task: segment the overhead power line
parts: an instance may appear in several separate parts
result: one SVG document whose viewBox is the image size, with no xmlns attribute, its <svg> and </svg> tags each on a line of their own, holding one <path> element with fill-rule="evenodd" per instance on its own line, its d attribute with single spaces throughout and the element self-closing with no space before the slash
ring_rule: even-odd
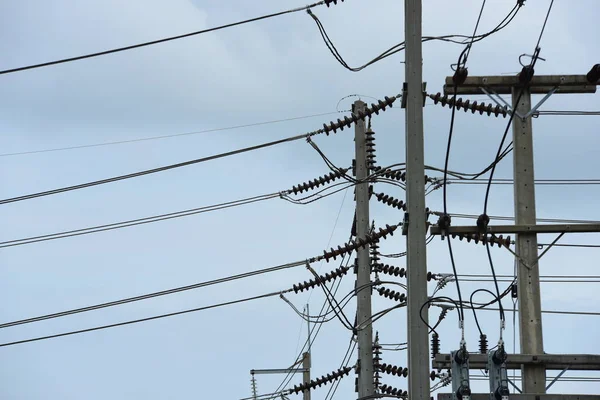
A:
<svg viewBox="0 0 600 400">
<path fill-rule="evenodd" d="M 536 185 L 554 185 L 558 186 L 565 185 L 600 185 L 600 179 L 536 179 L 535 182 Z M 460 179 L 449 179 L 447 184 L 478 185 L 483 185 L 488 183 L 488 179 L 474 179 L 470 180 Z M 514 185 L 514 179 L 493 179 L 491 184 L 500 185 Z"/>
<path fill-rule="evenodd" d="M 98 326 L 90 328 L 72 331 L 56 334 L 9 342 L 1 343 L 0 347 L 4 347 L 27 343 L 74 335 L 117 327 L 155 320 L 194 312 L 203 311 L 210 309 L 251 301 L 280 295 L 280 294 L 288 292 L 292 290 L 288 290 L 281 292 L 275 292 L 226 302 L 175 312 L 164 314 L 133 320 L 126 321 L 107 325 Z"/>
<path fill-rule="evenodd" d="M 260 149 L 269 147 L 288 142 L 296 141 L 301 139 L 305 139 L 321 132 L 321 130 L 313 132 L 286 138 L 261 144 L 235 150 L 192 160 L 151 169 L 105 179 L 85 183 L 21 196 L 0 200 L 0 205 L 61 193 L 85 188 L 124 180 L 152 174 L 196 164 L 214 160 Z"/>
<path fill-rule="evenodd" d="M 334 133 L 345 128 L 349 128 L 355 123 L 371 116 L 392 107 L 394 102 L 402 95 L 396 95 L 391 97 L 385 96 L 385 100 L 379 100 L 377 104 L 373 103 L 364 112 L 354 113 L 349 117 L 347 115 L 343 120 L 338 118 L 336 122 L 331 121 L 329 124 L 323 124 L 323 127 L 315 131 L 295 136 L 218 154 L 201 158 L 128 174 L 91 182 L 21 196 L 0 200 L 0 205 L 40 197 L 71 191 L 137 177 L 156 173 L 226 157 L 273 146 L 302 139 L 310 139 L 312 136 L 323 133 L 327 135 Z"/>
<path fill-rule="evenodd" d="M 189 285 L 127 298 L 69 310 L 59 312 L 0 324 L 0 329 L 20 325 L 42 321 L 71 315 L 125 304 L 191 290 L 228 282 L 291 268 L 306 265 L 306 261 L 301 261 L 290 263 L 268 268 L 253 271 L 231 276 Z"/>
<path fill-rule="evenodd" d="M 358 72 L 372 65 L 405 49 L 405 42 L 398 43 L 382 53 L 370 61 L 358 67 L 351 67 L 344 59 L 329 36 L 319 18 L 309 9 L 307 9 L 308 14 L 312 17 L 318 28 L 322 38 L 328 49 L 337 61 L 346 69 L 352 72 Z M 522 6 L 521 2 L 517 1 L 516 4 L 500 23 L 490 31 L 482 34 L 473 36 L 452 34 L 453 35 L 433 36 L 422 36 L 422 42 L 426 42 L 435 40 L 465 45 L 470 43 L 471 45 L 484 39 L 493 34 L 498 32 L 508 26 L 516 16 Z"/>
<path fill-rule="evenodd" d="M 163 135 L 141 138 L 126 140 L 106 142 L 75 146 L 37 150 L 6 153 L 0 154 L 0 157 L 4 157 L 24 155 L 44 153 L 65 151 L 72 150 L 107 146 L 140 142 L 187 136 L 215 132 L 245 128 L 285 122 L 324 116 L 345 112 L 343 111 L 333 111 L 335 112 L 330 112 L 273 120 L 226 127 L 187 132 L 175 134 Z"/>
<path fill-rule="evenodd" d="M 545 115 L 564 116 L 600 116 L 600 111 L 595 111 L 573 110 L 543 110 L 541 111 L 536 111 L 533 115 L 533 117 L 541 116 Z"/>
<path fill-rule="evenodd" d="M 33 69 L 66 63 L 92 58 L 154 45 L 167 42 L 203 34 L 254 22 L 296 12 L 303 11 L 325 4 L 329 6 L 330 0 L 325 0 L 310 5 L 287 10 L 240 21 L 219 26 L 160 39 L 136 44 L 112 49 L 73 57 L 67 58 L 36 64 L 4 70 L 0 71 L 0 75 L 3 75 Z"/>
<path fill-rule="evenodd" d="M 147 217 L 107 224 L 73 230 L 59 232 L 50 234 L 34 236 L 15 240 L 0 242 L 0 248 L 12 247 L 34 243 L 84 235 L 151 223 L 178 218 L 230 208 L 280 197 L 281 193 L 270 194 L 252 197 L 213 205 L 190 209 Z"/>
</svg>

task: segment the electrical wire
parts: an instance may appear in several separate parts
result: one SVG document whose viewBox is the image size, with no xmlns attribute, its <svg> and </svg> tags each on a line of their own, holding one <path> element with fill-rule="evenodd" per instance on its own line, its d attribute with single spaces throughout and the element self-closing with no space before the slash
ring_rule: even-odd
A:
<svg viewBox="0 0 600 400">
<path fill-rule="evenodd" d="M 347 197 L 348 190 L 346 189 L 339 208 L 330 236 L 328 240 L 327 246 L 324 248 L 330 248 L 331 243 L 337 227 L 345 201 Z M 322 259 L 319 265 L 318 273 L 320 273 L 322 269 L 323 265 L 323 261 Z M 311 290 L 308 298 L 307 303 L 309 303 L 312 296 L 313 291 Z"/>
<path fill-rule="evenodd" d="M 562 223 L 600 223 L 600 221 L 596 220 L 567 219 L 536 218 L 537 222 Z M 476 219 L 479 217 L 473 214 L 450 213 L 448 214 L 453 218 Z M 489 216 L 490 220 L 495 220 L 514 221 L 515 217 L 503 216 Z M 430 213 L 438 215 L 442 213 L 433 211 Z M 556 244 L 553 246 L 560 246 L 560 244 Z"/>
<path fill-rule="evenodd" d="M 348 366 L 353 353 L 357 345 L 357 341 L 354 340 L 354 336 L 351 336 L 349 345 L 341 364 L 340 369 L 344 368 Z M 335 384 L 330 386 L 328 391 L 324 400 L 332 400 L 342 380 L 343 379 L 338 379 Z"/>
<path fill-rule="evenodd" d="M 56 338 L 68 336 L 117 327 L 145 322 L 169 317 L 216 308 L 251 301 L 279 295 L 283 293 L 291 291 L 289 290 L 281 292 L 275 292 L 236 300 L 185 310 L 138 319 L 121 322 L 107 325 L 98 326 L 90 328 L 44 336 L 10 342 L 0 343 L 0 347 L 5 347 L 28 343 Z"/>
<path fill-rule="evenodd" d="M 4 157 L 35 154 L 65 151 L 72 150 L 99 147 L 123 144 L 134 143 L 180 137 L 215 132 L 267 125 L 304 119 L 319 117 L 334 114 L 342 113 L 344 111 L 334 111 L 336 112 L 331 112 L 279 119 L 233 126 L 217 128 L 174 134 L 156 136 L 117 141 L 106 142 L 75 146 L 28 151 L 15 152 L 11 153 L 4 153 L 0 154 L 0 157 Z"/>
<path fill-rule="evenodd" d="M 496 301 L 500 301 L 497 295 L 490 291 L 486 289 L 481 288 L 476 290 L 471 293 L 470 297 L 470 301 L 471 307 L 476 325 L 481 336 L 483 336 L 483 332 L 481 328 L 476 314 L 476 310 L 473 306 L 473 298 L 476 293 L 480 292 L 484 292 L 490 294 Z M 502 314 L 501 315 L 501 319 L 503 320 L 504 319 L 504 315 Z M 500 309 L 502 313 L 504 312 L 502 311 L 504 310 Z"/>
<path fill-rule="evenodd" d="M 305 265 L 306 261 L 300 261 L 248 272 L 240 274 L 194 284 L 131 297 L 84 307 L 72 309 L 55 313 L 48 314 L 40 316 L 3 323 L 0 324 L 0 329 L 20 325 L 42 321 L 100 309 L 131 303 L 139 301 L 172 294 L 201 288 L 264 274 Z"/>
<path fill-rule="evenodd" d="M 470 45 L 469 43 L 468 48 L 466 55 L 465 56 L 464 64 L 466 65 L 468 58 L 470 54 L 473 43 L 474 38 L 475 38 L 478 27 L 484 10 L 486 4 L 486 0 L 482 0 L 482 4 L 476 24 L 472 35 L 473 40 L 472 38 Z"/>
<path fill-rule="evenodd" d="M 337 61 L 346 69 L 352 72 L 358 72 L 372 65 L 405 49 L 405 41 L 393 46 L 362 66 L 356 67 L 352 67 L 348 65 L 339 52 L 330 38 L 321 22 L 315 14 L 310 10 L 306 10 L 316 24 L 319 30 L 321 36 L 327 48 Z M 460 35 L 426 36 L 422 36 L 422 42 L 438 40 L 462 45 L 481 41 L 491 35 L 498 32 L 508 26 L 516 16 L 522 5 L 519 0 L 506 17 L 494 28 L 488 32 L 480 35 L 472 36 Z M 464 40 L 457 40 L 459 38 Z"/>
<path fill-rule="evenodd" d="M 296 359 L 295 363 L 298 363 L 301 359 L 304 352 L 306 348 L 312 346 L 320 332 L 323 324 L 314 324 L 311 328 L 310 333 L 305 342 Z M 287 386 L 295 374 L 295 372 L 290 371 L 285 376 L 280 384 L 274 392 L 275 393 L 279 393 L 283 387 Z M 343 266 L 345 260 L 345 267 L 349 267 L 348 266 L 352 252 L 342 255 L 340 262 L 340 266 Z M 329 302 L 325 300 L 318 314 L 322 314 L 326 307 L 329 307 Z M 342 279 L 338 279 L 337 282 L 337 286 L 333 293 L 336 294 L 340 287 Z M 350 241 L 352 237 L 350 234 L 348 241 Z M 336 282 L 332 282 L 332 288 L 336 283 Z M 273 399 L 274 397 L 269 398 Z"/>
<path fill-rule="evenodd" d="M 600 185 L 600 179 L 537 179 L 533 182 L 537 185 L 559 185 L 557 186 L 566 185 Z M 472 179 L 468 180 L 460 179 L 449 179 L 448 183 L 455 184 L 467 184 L 476 185 L 487 184 L 488 179 Z M 500 185 L 514 185 L 514 179 L 494 179 L 491 184 Z"/>
<path fill-rule="evenodd" d="M 318 129 L 317 131 L 260 144 L 214 155 L 151 169 L 105 179 L 80 184 L 21 196 L 0 200 L 0 205 L 61 193 L 85 188 L 143 176 L 200 163 L 231 156 L 272 146 L 307 138 L 323 131 Z"/>
<path fill-rule="evenodd" d="M 446 150 L 444 167 L 443 186 L 443 204 L 444 214 L 441 218 L 446 218 L 449 225 L 449 218 L 447 214 L 447 180 L 449 160 L 452 140 L 455 117 L 456 107 L 452 107 L 450 125 Z M 457 278 L 457 270 L 452 249 L 451 241 L 451 237 L 447 237 L 447 244 L 453 272 L 455 279 L 456 286 L 459 298 L 460 311 L 459 315 L 460 315 L 459 323 L 462 331 L 462 335 L 464 338 L 464 311 L 462 307 L 462 295 L 460 287 L 460 283 Z M 461 53 L 459 56 L 457 66 L 457 70 L 461 68 L 461 60 L 469 47 L 468 45 Z M 455 81 L 453 87 L 453 105 L 456 100 L 458 82 Z"/>
<path fill-rule="evenodd" d="M 535 48 L 539 48 L 539 45 L 541 41 L 547 22 L 553 6 L 554 2 L 554 0 L 551 0 L 551 2 L 548 9 L 543 25 L 537 42 Z"/>
<path fill-rule="evenodd" d="M 28 70 L 82 60 L 135 49 L 149 46 L 199 35 L 245 24 L 275 17 L 306 10 L 325 4 L 325 0 L 310 5 L 278 12 L 219 26 L 160 39 L 136 44 L 112 49 L 93 53 L 36 64 L 4 70 L 0 71 L 0 75 L 3 75 Z"/>
<path fill-rule="evenodd" d="M 543 110 L 541 111 L 536 111 L 532 116 L 536 117 L 544 115 L 563 116 L 600 116 L 600 111 L 594 111 L 572 110 Z"/>
<path fill-rule="evenodd" d="M 483 216 L 487 216 L 487 210 L 492 180 L 497 166 L 501 158 L 503 146 L 508 134 L 511 125 L 515 115 L 515 112 L 511 112 L 511 114 L 497 152 L 489 177 L 484 203 Z M 499 307 L 501 322 L 500 337 L 502 337 L 502 332 L 504 325 L 504 312 L 497 279 L 489 244 L 486 240 L 485 244 L 491 271 L 493 276 Z M 552 0 L 550 5 L 540 34 L 536 45 L 534 55 L 530 67 L 531 71 L 532 71 L 539 57 L 540 50 L 539 46 L 554 0 Z M 515 108 L 516 108 L 525 92 L 527 86 L 523 85 L 515 102 Z M 508 148 L 513 144 L 512 143 L 506 148 Z M 460 292 L 459 295 L 459 302 L 460 298 Z"/>
<path fill-rule="evenodd" d="M 0 248 L 4 248 L 25 245 L 40 242 L 66 238 L 90 234 L 140 225 L 178 218 L 229 208 L 235 207 L 276 198 L 281 197 L 281 193 L 270 194 L 252 197 L 213 205 L 190 209 L 147 217 L 96 226 L 36 236 L 0 242 Z"/>
</svg>

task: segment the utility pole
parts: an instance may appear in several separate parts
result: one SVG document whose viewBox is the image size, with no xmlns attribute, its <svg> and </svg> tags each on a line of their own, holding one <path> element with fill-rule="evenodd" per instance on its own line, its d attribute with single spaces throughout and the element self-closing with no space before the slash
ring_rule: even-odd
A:
<svg viewBox="0 0 600 400">
<path fill-rule="evenodd" d="M 307 330 L 307 343 L 308 351 L 304 353 L 303 358 L 303 370 L 304 368 L 303 377 L 303 383 L 309 384 L 311 380 L 311 376 L 310 372 L 311 366 L 311 337 L 310 318 L 309 303 L 306 306 Z M 307 390 L 303 392 L 303 400 L 311 400 L 311 390 Z"/>
<path fill-rule="evenodd" d="M 519 260 L 517 281 L 519 309 L 520 348 L 522 354 L 508 355 L 507 367 L 522 369 L 522 394 L 510 396 L 515 399 L 544 395 L 546 391 L 546 369 L 573 370 L 600 369 L 600 355 L 550 355 L 543 352 L 543 344 L 539 271 L 539 260 L 537 242 L 537 233 L 559 233 L 557 240 L 568 232 L 600 232 L 600 224 L 552 225 L 536 225 L 532 116 L 539 106 L 553 94 L 574 93 L 595 93 L 600 77 L 600 66 L 595 65 L 588 75 L 564 75 L 534 76 L 524 85 L 521 75 L 508 76 L 468 77 L 465 82 L 456 88 L 456 94 L 487 95 L 500 106 L 513 112 L 513 145 L 515 226 L 486 226 L 486 234 L 516 233 L 516 254 Z M 480 234 L 478 226 L 468 227 L 449 227 L 447 234 Z M 442 368 L 448 365 L 448 355 L 439 354 L 434 361 L 434 368 Z M 480 368 L 486 361 L 478 355 L 472 355 L 470 368 Z M 454 92 L 452 77 L 447 77 L 444 92 L 448 96 Z M 531 93 L 545 94 L 544 98 L 532 109 Z M 565 399 L 573 395 L 546 395 L 546 399 Z M 499 96 L 512 95 L 512 107 Z M 432 227 L 431 234 L 441 234 L 439 227 Z M 586 398 L 600 399 L 600 396 L 587 396 Z M 478 395 L 473 395 L 472 400 L 476 399 Z"/>
<path fill-rule="evenodd" d="M 515 224 L 536 224 L 536 214 L 532 126 L 531 107 L 531 93 L 529 88 L 512 87 L 512 108 L 522 116 L 530 115 L 525 118 L 514 117 L 513 122 L 513 132 L 514 196 Z M 526 354 L 543 354 L 543 342 L 540 285 L 537 240 L 537 233 L 518 234 L 516 241 L 516 253 L 525 261 L 518 263 L 518 286 L 520 351 Z M 546 377 L 544 366 L 522 366 L 522 390 L 526 393 L 545 393 Z"/>
<path fill-rule="evenodd" d="M 303 363 L 302 365 L 304 370 L 303 375 L 303 382 L 307 384 L 309 384 L 311 380 L 310 377 L 311 360 L 311 356 L 310 352 L 305 352 L 303 355 Z M 309 389 L 304 391 L 303 392 L 303 400 L 310 400 L 311 398 L 311 390 Z"/>
<path fill-rule="evenodd" d="M 356 281 L 357 297 L 357 310 L 358 370 L 358 387 L 359 399 L 374 395 L 374 379 L 372 346 L 373 342 L 372 325 L 371 321 L 372 313 L 371 298 L 372 290 L 370 286 L 371 280 L 371 269 L 369 244 L 357 250 L 357 277 Z M 355 193 L 356 201 L 356 228 L 357 238 L 366 238 L 370 230 L 369 207 L 369 184 L 366 180 L 369 174 L 367 162 L 366 130 L 365 121 L 360 120 L 355 125 L 355 177 L 360 183 L 356 185 Z M 366 104 L 358 99 L 353 105 L 353 113 L 366 110 Z"/>
<path fill-rule="evenodd" d="M 421 309 L 428 299 L 427 292 L 426 237 L 427 231 L 425 201 L 423 110 L 424 100 L 422 70 L 422 0 L 405 0 L 405 83 L 402 103 L 406 105 L 405 121 L 406 153 L 406 195 L 407 209 L 404 230 L 407 234 L 407 304 L 408 322 L 407 326 L 408 338 L 408 393 L 411 400 L 430 400 L 428 328 L 420 316 Z M 426 322 L 428 319 L 428 310 L 424 307 L 422 317 Z"/>
</svg>

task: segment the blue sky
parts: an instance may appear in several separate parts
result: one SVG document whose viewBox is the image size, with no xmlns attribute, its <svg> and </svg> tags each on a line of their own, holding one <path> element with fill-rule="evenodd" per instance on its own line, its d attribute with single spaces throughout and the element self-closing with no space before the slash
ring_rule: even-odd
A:
<svg viewBox="0 0 600 400">
<path fill-rule="evenodd" d="M 399 93 L 405 75 L 402 52 L 358 73 L 347 72 L 331 57 L 310 17 L 299 13 L 240 27 L 119 54 L 0 77 L 0 153 L 5 154 L 189 132 L 334 111 L 339 98 L 355 93 L 378 98 Z M 278 199 L 201 215 L 120 230 L 0 250 L 0 321 L 4 322 L 194 283 L 308 258 L 347 239 L 353 214 L 351 190 L 302 207 Z M 306 324 L 278 297 L 120 328 L 0 349 L 0 397 L 8 399 L 118 399 L 208 398 L 239 399 L 250 395 L 250 368 L 286 368 L 296 360 L 299 343 L 306 339 Z M 102 186 L 1 206 L 2 241 L 153 215 L 284 190 L 329 171 L 312 147 L 300 141 L 238 156 Z M 140 1 L 0 1 L 0 70 L 193 31 L 302 5 L 291 1 Z M 0 197 L 5 198 L 166 165 L 315 130 L 336 115 L 263 126 L 118 145 L 0 158 Z M 0 330 L 0 343 L 159 314 L 285 289 L 311 277 L 303 267 L 134 304 Z M 349 0 L 335 7 L 314 9 L 350 65 L 361 64 L 403 39 L 403 4 L 392 0 L 372 2 Z M 545 117 L 534 119 L 536 178 L 599 178 L 597 117 Z M 541 44 L 544 61 L 536 65 L 537 74 L 582 74 L 597 62 L 597 21 L 600 16 L 595 0 L 556 1 Z M 518 55 L 532 52 L 550 1 L 529 1 L 507 30 L 474 45 L 469 62 L 470 75 L 514 74 L 520 70 Z M 507 120 L 458 113 L 449 167 L 455 171 L 476 172 L 492 160 Z M 545 350 L 550 353 L 600 353 L 598 316 L 544 315 Z M 537 187 L 538 217 L 600 220 L 595 200 L 600 193 L 596 186 Z M 425 0 L 423 34 L 471 34 L 480 5 L 479 1 L 450 2 Z M 380 166 L 404 161 L 404 111 L 394 108 L 373 119 Z M 543 309 L 596 311 L 597 283 L 571 284 L 544 283 L 542 287 Z M 313 377 L 338 369 L 351 335 L 335 320 L 325 325 L 313 348 Z M 559 249 L 551 250 L 541 263 L 542 275 L 595 275 L 596 249 Z M 439 92 L 462 47 L 446 43 L 424 44 L 424 76 L 430 92 Z M 450 114 L 448 108 L 425 106 L 426 164 L 443 166 Z M 449 211 L 457 213 L 481 214 L 484 186 L 449 186 Z M 354 147 L 351 130 L 314 140 L 338 166 L 350 166 Z M 459 273 L 489 273 L 484 247 L 457 242 L 455 252 Z M 404 342 L 406 337 L 406 314 L 401 309 L 375 323 L 383 343 Z M 554 95 L 541 109 L 600 110 L 599 95 Z M 489 214 L 513 216 L 512 187 L 493 186 Z M 510 9 L 513 1 L 489 0 L 479 32 L 490 30 Z M 430 272 L 451 272 L 445 244 L 435 240 L 427 251 Z M 451 315 L 440 328 L 443 352 L 456 348 L 460 339 L 455 316 Z M 373 201 L 371 215 L 379 226 L 399 222 L 403 215 Z M 599 383 L 556 383 L 555 391 L 599 393 Z M 489 311 L 479 314 L 491 344 L 498 339 L 497 315 Z M 513 274 L 513 260 L 508 252 L 494 249 L 498 274 Z M 397 235 L 382 244 L 383 252 L 396 253 L 405 250 L 405 238 Z M 259 376 L 259 393 L 269 393 L 278 386 L 281 376 Z M 353 398 L 354 374 L 343 380 L 335 398 Z M 598 234 L 566 236 L 564 243 L 600 243 Z M 469 347 L 475 350 L 478 336 L 470 314 L 466 320 Z M 384 353 L 385 362 L 407 365 L 405 352 Z M 311 310 L 316 313 L 325 298 L 316 290 L 310 297 Z M 512 177 L 510 157 L 498 168 L 496 177 Z M 430 209 L 442 210 L 439 190 L 426 200 Z M 386 376 L 383 382 L 406 390 L 405 379 Z M 343 282 L 339 293 L 347 294 L 354 287 L 350 274 Z M 307 294 L 288 296 L 299 308 L 309 300 Z M 374 296 L 375 310 L 390 306 L 389 300 Z M 511 318 L 505 333 L 508 349 L 513 349 Z M 384 186 L 379 190 L 404 199 L 398 188 Z M 483 284 L 465 281 L 463 290 L 470 292 Z M 324 272 L 339 266 L 331 263 L 316 267 Z M 323 399 L 327 390 L 319 389 L 312 398 Z M 346 110 L 354 99 L 350 97 L 339 106 Z M 442 294 L 454 296 L 451 284 Z M 403 258 L 392 263 L 404 267 Z"/>
</svg>

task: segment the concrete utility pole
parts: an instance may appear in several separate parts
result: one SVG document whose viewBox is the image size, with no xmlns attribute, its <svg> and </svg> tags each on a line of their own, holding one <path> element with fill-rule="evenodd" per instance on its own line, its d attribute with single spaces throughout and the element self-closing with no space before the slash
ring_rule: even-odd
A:
<svg viewBox="0 0 600 400">
<path fill-rule="evenodd" d="M 310 352 L 306 352 L 303 356 L 303 370 L 304 368 L 303 377 L 303 382 L 306 383 L 310 383 L 311 356 Z M 303 400 L 310 400 L 311 398 L 311 390 L 305 390 L 303 393 Z"/>
<path fill-rule="evenodd" d="M 508 364 L 514 369 L 517 365 L 522 367 L 522 395 L 510 395 L 515 399 L 523 399 L 531 395 L 542 395 L 546 393 L 546 369 L 600 369 L 600 357 L 591 355 L 545 355 L 543 349 L 542 321 L 539 276 L 539 260 L 537 242 L 537 233 L 559 233 L 557 240 L 566 232 L 600 232 L 600 224 L 554 225 L 536 225 L 532 117 L 533 112 L 552 94 L 577 93 L 595 93 L 598 82 L 598 71 L 592 76 L 592 71 L 587 75 L 564 75 L 536 76 L 524 87 L 517 76 L 468 77 L 464 83 L 457 87 L 457 94 L 487 95 L 499 105 L 509 108 L 510 107 L 499 95 L 512 94 L 513 129 L 514 185 L 515 225 L 507 226 L 487 226 L 487 234 L 516 233 L 516 253 L 519 257 L 518 278 L 519 325 L 521 354 L 508 356 Z M 479 232 L 476 227 L 450 227 L 447 233 L 473 234 Z M 447 355 L 440 354 L 434 361 L 434 368 L 447 366 Z M 454 92 L 452 77 L 447 77 L 444 92 L 448 95 Z M 532 109 L 531 93 L 547 95 Z M 569 395 L 547 395 L 553 399 L 566 399 Z M 431 234 L 440 234 L 439 227 L 432 227 Z M 511 360 L 519 357 L 524 360 L 518 364 Z M 472 361 L 471 368 L 480 367 Z"/>
<path fill-rule="evenodd" d="M 360 328 L 357 333 L 359 361 L 358 376 L 358 392 L 361 399 L 374 394 L 373 354 L 372 349 L 373 339 L 371 319 L 372 313 L 371 298 L 372 288 L 368 286 L 371 282 L 371 271 L 369 245 L 357 250 L 357 274 L 356 287 L 361 289 L 357 293 L 357 324 Z M 364 181 L 357 185 L 355 190 L 356 198 L 356 228 L 357 238 L 365 238 L 370 229 L 369 208 L 369 184 L 366 180 L 370 172 L 367 165 L 366 128 L 364 119 L 355 124 L 355 161 L 356 179 Z M 363 111 L 367 108 L 365 103 L 359 100 L 353 104 L 353 112 Z"/>
<path fill-rule="evenodd" d="M 425 205 L 423 107 L 424 101 L 422 71 L 422 0 L 405 0 L 405 39 L 406 43 L 405 54 L 405 77 L 406 81 L 403 101 L 406 105 L 405 129 L 406 145 L 406 194 L 407 210 L 404 230 L 407 234 L 407 297 L 408 319 L 407 329 L 408 335 L 408 393 L 411 400 L 430 400 L 428 329 L 419 316 L 421 307 L 428 299 L 427 293 L 426 236 L 427 231 Z M 423 319 L 428 320 L 427 306 L 423 311 Z"/>
<path fill-rule="evenodd" d="M 307 329 L 307 340 L 308 352 L 304 353 L 303 360 L 303 369 L 305 370 L 303 373 L 303 381 L 308 384 L 311 380 L 311 376 L 310 372 L 312 359 L 311 358 L 311 336 L 310 317 L 309 304 L 306 305 Z M 308 390 L 303 392 L 303 400 L 311 400 L 311 392 L 312 391 Z"/>
<path fill-rule="evenodd" d="M 516 252 L 525 262 L 518 263 L 518 278 L 519 317 L 521 352 L 527 354 L 543 354 L 543 342 L 541 304 L 537 240 L 537 233 L 517 235 Z M 532 116 L 524 118 L 513 118 L 514 186 L 514 198 L 515 224 L 536 224 L 536 216 L 532 124 Z M 526 393 L 545 393 L 546 375 L 544 366 L 523 366 L 522 371 L 522 390 Z M 531 110 L 531 93 L 529 88 L 512 87 L 512 108 L 525 117 Z"/>
</svg>

